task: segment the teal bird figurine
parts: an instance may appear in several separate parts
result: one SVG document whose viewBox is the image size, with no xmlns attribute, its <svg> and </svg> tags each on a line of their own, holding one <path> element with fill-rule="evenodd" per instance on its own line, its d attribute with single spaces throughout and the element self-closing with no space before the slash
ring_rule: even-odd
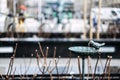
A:
<svg viewBox="0 0 120 80">
<path fill-rule="evenodd" d="M 89 47 L 93 47 L 97 50 L 100 50 L 98 49 L 106 44 L 104 43 L 99 43 L 92 40 L 90 40 L 88 44 Z"/>
</svg>

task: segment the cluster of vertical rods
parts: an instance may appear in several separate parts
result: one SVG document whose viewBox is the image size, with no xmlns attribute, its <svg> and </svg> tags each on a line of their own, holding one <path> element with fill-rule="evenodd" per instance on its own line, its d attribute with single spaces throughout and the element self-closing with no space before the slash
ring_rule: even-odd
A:
<svg viewBox="0 0 120 80">
<path fill-rule="evenodd" d="M 52 60 L 51 59 L 48 63 L 47 60 L 49 49 L 49 47 L 46 47 L 46 50 L 44 54 L 44 52 L 40 43 L 41 42 L 38 42 L 40 53 L 40 55 L 37 49 L 36 48 L 35 52 L 37 67 L 38 69 L 41 74 L 41 76 L 38 76 L 38 74 L 33 74 L 31 78 L 30 79 L 30 80 L 34 80 L 39 77 L 40 79 L 41 80 L 45 79 L 47 77 L 43 77 L 46 75 L 47 72 L 49 75 L 49 80 L 54 80 L 54 78 L 57 78 L 59 80 L 64 80 L 68 78 L 69 77 L 67 77 L 69 73 L 71 77 L 71 78 L 75 78 L 74 73 L 73 75 L 71 74 L 70 73 L 73 67 L 73 65 L 71 68 L 71 52 L 69 58 L 67 61 L 67 62 L 64 67 L 63 71 L 60 74 L 59 69 L 59 62 L 61 58 L 61 57 L 60 55 L 57 59 L 56 56 L 56 47 L 54 47 L 53 57 Z M 92 70 L 91 59 L 90 61 L 91 57 L 89 55 L 87 59 L 88 69 L 87 78 L 90 79 L 88 78 L 92 78 L 92 80 L 102 80 L 100 79 L 104 80 L 104 78 L 108 78 L 106 79 L 110 80 L 110 64 L 112 57 L 113 56 L 107 56 L 106 62 L 104 66 L 104 69 L 101 61 L 100 55 L 99 55 L 96 62 L 95 66 L 94 71 Z M 10 59 L 10 61 L 8 67 L 7 74 L 5 75 L 0 74 L 1 79 L 3 80 L 7 80 L 11 79 L 13 80 L 15 79 L 16 67 L 15 68 L 13 71 L 13 67 L 16 54 L 16 52 L 18 44 L 16 42 L 16 44 L 13 55 L 12 56 Z M 29 64 L 24 73 L 25 74 L 19 75 L 19 78 L 20 80 L 27 79 L 29 80 L 29 76 L 28 78 L 27 73 L 29 69 L 31 64 L 31 60 L 30 59 Z M 99 60 L 103 69 L 103 71 L 102 76 L 95 76 L 97 67 L 99 62 Z M 80 60 L 81 60 L 79 55 L 77 59 L 78 71 L 79 72 L 78 77 L 80 79 L 82 79 L 81 66 Z M 55 69 L 56 70 L 56 74 L 57 73 L 55 77 L 52 73 Z M 54 66 L 53 66 L 52 61 L 54 62 Z M 42 64 L 42 68 L 41 66 L 40 64 Z M 41 60 L 42 58 L 43 60 L 43 61 Z M 89 75 L 92 74 L 92 76 Z M 52 65 L 53 67 L 51 68 Z M 65 76 L 60 76 L 63 75 Z"/>
</svg>

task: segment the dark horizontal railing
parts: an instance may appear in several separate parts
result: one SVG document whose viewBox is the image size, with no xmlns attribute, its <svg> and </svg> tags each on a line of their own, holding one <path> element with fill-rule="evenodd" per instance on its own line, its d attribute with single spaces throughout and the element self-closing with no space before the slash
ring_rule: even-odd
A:
<svg viewBox="0 0 120 80">
<path fill-rule="evenodd" d="M 81 34 L 82 35 L 84 34 L 81 32 L 53 32 L 49 33 L 45 32 L 40 33 L 39 31 L 39 33 L 35 32 L 13 32 L 15 33 L 11 32 L 4 32 L 0 33 L 0 35 L 1 39 L 3 37 L 8 37 L 23 38 L 32 37 L 36 35 L 37 37 L 50 38 L 81 38 Z M 120 38 L 120 32 L 115 33 L 107 32 L 104 32 L 100 33 L 100 38 L 106 38 L 104 39 L 109 38 Z M 96 33 L 93 33 L 93 38 L 96 38 Z M 86 37 L 89 38 L 89 34 L 91 33 L 87 32 L 89 33 L 85 33 L 87 34 Z"/>
<path fill-rule="evenodd" d="M 5 78 L 3 79 L 8 78 L 10 80 L 10 79 L 13 80 L 29 80 L 27 79 L 32 80 L 41 80 L 39 79 L 44 80 L 51 80 L 51 78 L 54 80 L 79 80 L 82 78 L 79 76 L 83 74 L 58 74 L 60 75 L 56 74 L 53 74 L 49 75 L 51 74 L 47 74 L 41 75 L 43 74 L 39 75 L 41 74 L 36 74 L 34 75 L 11 75 L 5 76 L 7 75 L 2 75 L 2 77 L 0 77 L 0 79 Z M 102 80 L 108 80 L 108 78 L 111 80 L 120 80 L 120 74 L 110 74 L 110 76 L 107 75 L 107 73 L 105 77 L 104 74 L 96 74 L 94 75 L 95 79 L 95 80 L 99 80 L 97 79 Z M 85 80 L 93 80 L 93 76 L 92 78 L 93 74 L 89 74 L 89 77 L 88 74 L 85 74 Z"/>
<path fill-rule="evenodd" d="M 31 53 L 33 53 L 34 54 L 36 49 L 39 50 L 38 42 L 40 42 L 44 52 L 46 49 L 46 47 L 49 47 L 49 52 L 48 57 L 53 57 L 54 46 L 55 47 L 57 48 L 56 53 L 56 57 L 60 56 L 65 58 L 69 57 L 69 55 L 70 51 L 68 49 L 69 47 L 74 46 L 88 46 L 89 39 L 72 38 L 71 38 L 0 38 L 0 48 L 3 47 L 12 47 L 13 49 L 15 48 L 15 44 L 18 43 L 17 54 L 16 52 L 16 57 L 31 57 Z M 119 60 L 120 56 L 120 39 L 102 39 L 96 40 L 98 39 L 93 39 L 93 40 L 101 43 L 104 42 L 105 44 L 106 45 L 102 48 L 108 51 L 104 52 L 103 50 L 101 57 L 106 58 L 106 56 L 110 55 L 114 57 L 112 58 L 118 58 Z M 13 53 L 14 52 L 9 53 L 5 52 L 7 53 L 2 53 L 1 51 L 0 56 L 1 57 L 11 57 Z M 77 55 L 72 54 L 71 57 L 77 57 Z M 95 58 L 98 56 L 94 55 L 93 54 L 93 59 L 95 56 Z M 112 49 L 114 50 L 111 50 Z"/>
</svg>

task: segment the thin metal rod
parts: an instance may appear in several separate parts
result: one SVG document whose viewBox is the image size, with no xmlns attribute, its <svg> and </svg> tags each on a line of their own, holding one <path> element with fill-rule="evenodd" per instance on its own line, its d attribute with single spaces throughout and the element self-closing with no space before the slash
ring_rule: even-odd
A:
<svg viewBox="0 0 120 80">
<path fill-rule="evenodd" d="M 88 56 L 88 77 L 89 79 L 90 70 L 92 74 L 93 74 L 92 71 L 92 69 L 90 61 L 90 56 Z M 93 76 L 93 75 L 92 75 L 92 76 Z"/>
<path fill-rule="evenodd" d="M 30 59 L 27 67 L 24 73 L 26 75 L 30 67 L 32 60 L 33 59 Z"/>
<path fill-rule="evenodd" d="M 93 80 L 95 80 L 95 75 L 98 63 L 98 62 L 100 58 L 100 54 L 98 58 L 97 59 L 97 60 L 94 71 Z"/>
<path fill-rule="evenodd" d="M 10 75 L 12 71 L 14 61 L 16 54 L 16 52 L 18 44 L 16 42 L 15 50 L 14 48 L 14 53 L 10 60 L 9 67 L 8 67 L 7 76 L 10 77 L 8 75 Z"/>
<path fill-rule="evenodd" d="M 39 47 L 42 54 L 42 57 L 45 57 L 43 51 L 42 47 L 39 41 L 38 43 Z"/>
<path fill-rule="evenodd" d="M 103 73 L 106 73 L 107 63 L 108 65 L 108 59 L 110 58 L 107 58 L 104 69 Z"/>
<path fill-rule="evenodd" d="M 55 61 L 56 70 L 57 72 L 58 78 L 59 80 L 59 73 L 57 63 L 56 59 Z"/>
<path fill-rule="evenodd" d="M 54 53 L 53 57 L 55 60 L 56 54 L 56 47 L 54 47 Z"/>
<path fill-rule="evenodd" d="M 16 71 L 16 66 L 13 72 L 12 79 L 14 80 L 15 73 Z"/>
<path fill-rule="evenodd" d="M 80 57 L 78 55 L 78 67 L 80 78 L 81 79 L 82 79 L 81 72 L 80 61 Z"/>
<path fill-rule="evenodd" d="M 55 58 L 55 67 L 57 74 L 59 80 L 59 75 L 58 64 L 59 61 L 61 57 L 61 56 L 58 57 L 58 61 L 57 62 Z"/>
<path fill-rule="evenodd" d="M 46 47 L 46 55 L 44 57 L 44 66 L 48 66 L 47 65 L 46 59 L 48 55 L 49 47 Z"/>
<path fill-rule="evenodd" d="M 71 54 L 70 52 L 70 57 L 68 61 L 68 64 L 66 74 L 68 74 L 70 66 L 71 60 Z"/>
<path fill-rule="evenodd" d="M 85 76 L 84 67 L 85 69 L 85 59 L 86 58 L 82 57 L 82 80 L 84 80 Z"/>
<path fill-rule="evenodd" d="M 108 69 L 108 80 L 110 80 L 110 64 L 112 57 L 113 56 L 109 56 L 108 68 L 107 71 Z"/>
<path fill-rule="evenodd" d="M 67 62 L 62 72 L 63 75 L 66 69 L 66 73 L 64 74 L 68 74 L 70 65 L 71 59 L 71 57 Z"/>
<path fill-rule="evenodd" d="M 104 78 L 106 75 L 107 65 L 109 60 L 109 56 L 108 55 L 106 61 L 103 72 L 102 80 L 104 80 Z"/>
<path fill-rule="evenodd" d="M 39 64 L 40 55 L 39 57 L 38 53 L 36 49 L 36 53 L 37 65 L 39 70 L 42 74 L 42 71 Z"/>
</svg>

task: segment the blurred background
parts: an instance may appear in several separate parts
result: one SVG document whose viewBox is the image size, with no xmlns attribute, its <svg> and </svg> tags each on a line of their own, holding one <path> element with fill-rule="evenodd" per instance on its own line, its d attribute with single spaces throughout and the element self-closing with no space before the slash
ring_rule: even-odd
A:
<svg viewBox="0 0 120 80">
<path fill-rule="evenodd" d="M 89 1 L 83 0 L 85 1 L 81 0 L 1 0 L 0 3 L 0 28 L 0 32 L 4 34 L 4 35 L 0 35 L 2 37 L 11 37 L 9 36 L 16 37 L 31 37 L 29 36 L 45 37 L 49 38 L 56 37 L 61 37 L 84 38 L 91 38 L 89 39 L 96 38 L 119 38 L 120 28 L 119 26 L 120 22 L 120 1 L 118 0 L 101 0 L 103 1 L 97 0 L 87 0 Z M 7 32 L 20 33 L 25 33 L 28 35 L 21 35 L 19 34 L 18 36 L 12 35 L 5 35 L 6 31 Z"/>
<path fill-rule="evenodd" d="M 0 37 L 1 47 L 6 46 L 12 46 L 12 48 L 14 48 L 16 42 L 23 45 L 27 48 L 31 48 L 32 52 L 33 52 L 36 47 L 30 46 L 34 44 L 32 43 L 41 42 L 45 47 L 48 46 L 53 47 L 57 46 L 59 49 L 57 54 L 62 55 L 61 53 L 69 53 L 68 48 L 68 47 L 76 45 L 80 45 L 88 46 L 87 44 L 90 40 L 94 40 L 100 42 L 105 42 L 106 44 L 106 48 L 104 48 L 105 53 L 116 53 L 116 55 L 112 54 L 117 58 L 118 58 L 120 57 L 118 53 L 120 52 L 119 48 L 120 38 L 120 1 L 118 0 L 0 0 Z M 25 48 L 21 47 L 20 47 L 20 51 L 18 51 L 18 56 L 23 56 L 23 54 L 19 54 L 22 51 L 25 55 L 30 56 L 29 51 L 26 53 L 27 49 L 25 50 L 21 50 Z M 49 52 L 52 54 L 53 50 Z M 67 55 L 63 55 L 63 56 L 67 57 Z M 1 52 L 2 54 L 0 54 L 2 56 L 3 52 Z M 12 43 L 8 43 L 11 42 L 12 40 Z"/>
</svg>

